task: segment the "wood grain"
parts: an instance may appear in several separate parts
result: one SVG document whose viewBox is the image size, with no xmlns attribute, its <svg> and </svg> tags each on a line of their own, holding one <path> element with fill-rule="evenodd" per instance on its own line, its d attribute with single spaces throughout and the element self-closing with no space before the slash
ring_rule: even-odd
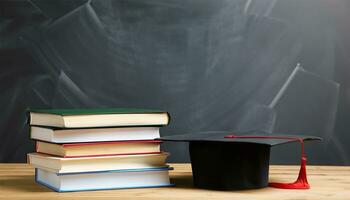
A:
<svg viewBox="0 0 350 200">
<path fill-rule="evenodd" d="M 194 188 L 192 185 L 191 169 L 189 164 L 170 164 L 176 169 L 171 172 L 171 180 L 177 187 L 144 189 L 115 190 L 82 192 L 58 193 L 52 191 L 42 186 L 38 185 L 34 182 L 34 169 L 30 166 L 26 164 L 0 164 L 0 199 L 85 199 L 147 199 L 178 199 L 213 199 L 217 200 L 224 199 L 238 199 L 242 200 L 249 199 L 279 199 L 286 200 L 315 199 L 319 200 L 324 199 L 330 200 L 335 199 L 341 199 L 343 200 L 350 199 L 350 166 L 343 167 L 341 166 L 308 166 L 308 176 L 311 186 L 311 190 L 284 190 L 272 188 L 267 188 L 255 190 L 235 191 L 214 191 Z M 270 166 L 270 180 L 275 181 L 292 181 L 296 178 L 298 171 L 298 166 Z"/>
</svg>

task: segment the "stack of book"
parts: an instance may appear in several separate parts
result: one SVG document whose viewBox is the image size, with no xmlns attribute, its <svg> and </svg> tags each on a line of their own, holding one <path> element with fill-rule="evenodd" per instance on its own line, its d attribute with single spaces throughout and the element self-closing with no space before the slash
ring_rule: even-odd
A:
<svg viewBox="0 0 350 200">
<path fill-rule="evenodd" d="M 160 142 L 154 139 L 160 137 L 159 128 L 169 123 L 169 116 L 166 112 L 153 110 L 133 109 L 69 109 L 52 110 L 34 109 L 30 111 L 31 139 L 36 140 L 36 153 L 28 153 L 28 162 L 35 167 L 35 178 L 36 182 L 59 192 L 72 191 L 154 187 L 170 186 L 168 171 L 171 169 L 166 164 L 167 153 L 160 151 Z"/>
</svg>

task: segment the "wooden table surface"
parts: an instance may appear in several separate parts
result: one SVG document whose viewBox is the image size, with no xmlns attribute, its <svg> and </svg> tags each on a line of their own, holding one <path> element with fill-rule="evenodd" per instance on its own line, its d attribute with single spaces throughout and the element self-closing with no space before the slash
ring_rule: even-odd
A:
<svg viewBox="0 0 350 200">
<path fill-rule="evenodd" d="M 311 190 L 288 190 L 269 188 L 239 191 L 217 191 L 197 189 L 192 186 L 192 180 L 190 164 L 170 164 L 176 169 L 170 172 L 172 182 L 176 184 L 177 187 L 142 189 L 114 190 L 82 192 L 60 193 L 54 192 L 42 186 L 38 185 L 34 182 L 34 169 L 30 166 L 26 164 L 0 164 L 0 199 L 101 199 L 145 199 L 149 200 L 160 199 L 175 199 L 179 200 L 184 199 L 213 199 L 217 200 L 222 199 L 238 199 L 242 200 L 247 199 L 251 200 L 256 199 L 280 199 L 290 200 L 313 199 L 318 200 L 325 199 L 329 200 L 336 199 L 341 199 L 343 200 L 350 199 L 350 166 L 346 167 L 336 166 L 308 166 L 308 176 L 311 186 Z M 296 179 L 299 166 L 270 166 L 270 181 L 282 181 L 290 182 Z"/>
</svg>

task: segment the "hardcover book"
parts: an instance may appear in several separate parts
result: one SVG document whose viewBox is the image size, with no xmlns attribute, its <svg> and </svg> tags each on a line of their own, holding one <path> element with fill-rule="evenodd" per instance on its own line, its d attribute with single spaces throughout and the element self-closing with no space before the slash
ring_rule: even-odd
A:
<svg viewBox="0 0 350 200">
<path fill-rule="evenodd" d="M 107 156 L 86 157 L 68 158 L 64 158 L 38 153 L 28 153 L 28 159 L 29 163 L 33 165 L 34 167 L 44 169 L 56 173 L 66 173 L 87 172 L 91 172 L 113 170 L 135 169 L 152 168 L 166 167 L 167 166 L 165 161 L 169 153 L 162 152 L 157 154 L 145 154 L 129 155 Z"/>
<path fill-rule="evenodd" d="M 54 143 L 71 143 L 92 142 L 115 141 L 119 141 L 142 140 L 152 140 L 156 138 L 160 137 L 159 127 L 142 127 L 104 128 L 95 128 L 73 129 L 57 129 L 31 126 L 31 139 L 32 139 Z"/>
<path fill-rule="evenodd" d="M 29 121 L 30 125 L 47 126 L 52 127 L 73 128 L 96 127 L 106 127 L 129 126 L 161 126 L 169 124 L 169 116 L 167 112 L 156 110 L 141 109 L 129 108 L 111 108 L 109 109 L 30 109 L 30 119 Z"/>
<path fill-rule="evenodd" d="M 148 140 L 146 141 L 134 141 L 112 142 L 106 142 L 84 143 L 57 144 L 38 141 L 36 143 L 36 152 L 48 154 L 62 157 L 66 158 L 83 157 L 105 156 L 120 155 L 145 154 L 160 153 L 160 141 L 152 140 Z"/>
<path fill-rule="evenodd" d="M 163 168 L 151 168 L 147 169 L 127 170 L 103 171 L 99 172 L 79 173 L 58 174 L 45 170 L 36 168 L 35 177 L 36 182 L 58 192 L 72 192 L 76 191 L 97 190 L 120 189 L 139 188 L 162 187 L 171 186 L 169 179 L 169 175 L 168 171 L 172 168 L 165 167 Z"/>
</svg>

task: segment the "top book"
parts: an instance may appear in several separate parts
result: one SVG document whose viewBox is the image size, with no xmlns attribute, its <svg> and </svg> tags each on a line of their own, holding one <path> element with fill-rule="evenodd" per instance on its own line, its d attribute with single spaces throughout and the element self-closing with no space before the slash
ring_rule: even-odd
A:
<svg viewBox="0 0 350 200">
<path fill-rule="evenodd" d="M 169 124 L 169 117 L 168 113 L 163 111 L 157 110 L 144 109 L 128 108 L 109 108 L 107 109 L 29 109 L 30 117 L 29 121 L 30 125 L 45 126 L 49 127 L 66 128 L 78 128 L 101 127 L 117 127 L 140 126 L 161 126 Z"/>
</svg>

